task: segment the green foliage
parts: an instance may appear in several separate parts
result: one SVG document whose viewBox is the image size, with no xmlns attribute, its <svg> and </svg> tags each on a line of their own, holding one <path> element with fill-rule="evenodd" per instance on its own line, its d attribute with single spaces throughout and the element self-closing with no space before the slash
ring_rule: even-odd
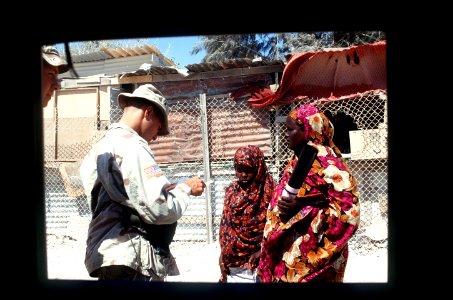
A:
<svg viewBox="0 0 453 300">
<path fill-rule="evenodd" d="M 285 60 L 291 53 L 318 51 L 325 48 L 337 48 L 376 42 L 385 39 L 385 34 L 380 31 L 361 31 L 359 32 L 299 32 L 252 34 L 222 35 L 201 36 L 201 43 L 194 46 L 191 54 L 196 54 L 205 48 L 206 54 L 202 61 L 203 63 L 207 62 L 220 61 L 239 58 L 260 58 L 264 60 Z"/>
<path fill-rule="evenodd" d="M 265 49 L 266 45 L 265 41 L 259 39 L 259 36 L 254 34 L 241 34 L 239 35 L 224 35 L 202 36 L 201 39 L 201 43 L 196 45 L 191 52 L 191 54 L 198 54 L 203 48 L 206 50 L 206 54 L 202 61 L 203 62 L 220 61 L 228 59 L 243 58 L 250 58 L 261 57 Z"/>
</svg>

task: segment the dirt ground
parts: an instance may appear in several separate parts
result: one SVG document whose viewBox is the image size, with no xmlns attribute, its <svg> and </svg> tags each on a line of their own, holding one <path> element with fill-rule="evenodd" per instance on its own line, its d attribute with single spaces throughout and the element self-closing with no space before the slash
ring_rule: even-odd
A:
<svg viewBox="0 0 453 300">
<path fill-rule="evenodd" d="M 201 242 L 173 242 L 171 245 L 171 250 L 177 262 L 181 275 L 168 277 L 167 281 L 178 282 L 217 282 L 220 275 L 218 264 L 218 259 L 220 251 L 218 242 L 211 243 Z M 84 265 L 85 243 L 83 235 L 69 237 L 64 235 L 47 234 L 48 270 L 48 279 L 92 280 L 96 279 L 89 277 Z M 351 254 L 348 263 L 344 280 L 345 283 L 383 283 L 387 282 L 387 251 L 384 247 L 366 256 Z"/>
</svg>

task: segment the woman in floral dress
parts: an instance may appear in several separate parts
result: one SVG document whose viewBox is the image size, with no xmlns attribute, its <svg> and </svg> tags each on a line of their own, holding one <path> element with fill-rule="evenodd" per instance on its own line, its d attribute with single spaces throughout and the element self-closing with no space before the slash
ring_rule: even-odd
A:
<svg viewBox="0 0 453 300">
<path fill-rule="evenodd" d="M 286 167 L 279 184 L 276 188 L 268 209 L 260 258 L 257 273 L 260 282 L 289 282 L 293 283 L 314 281 L 331 282 L 342 282 L 348 258 L 348 241 L 357 230 L 359 222 L 359 202 L 357 190 L 357 184 L 339 150 L 333 143 L 333 126 L 326 116 L 310 103 L 299 107 L 289 113 L 286 122 L 289 146 L 294 152 Z M 295 167 L 300 153 L 304 145 L 316 148 L 317 155 L 307 176 L 301 187 L 291 187 L 287 184 Z"/>
</svg>

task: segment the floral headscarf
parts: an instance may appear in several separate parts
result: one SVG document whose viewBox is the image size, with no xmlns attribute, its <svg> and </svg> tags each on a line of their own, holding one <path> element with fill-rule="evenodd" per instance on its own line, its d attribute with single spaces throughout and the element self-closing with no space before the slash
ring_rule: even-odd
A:
<svg viewBox="0 0 453 300">
<path fill-rule="evenodd" d="M 256 170 L 256 175 L 253 181 L 244 191 L 236 178 L 231 184 L 225 188 L 225 195 L 223 212 L 219 230 L 219 239 L 221 250 L 222 260 L 225 265 L 229 267 L 235 267 L 242 266 L 252 270 L 257 267 L 248 265 L 249 256 L 260 250 L 266 216 L 267 208 L 271 198 L 274 187 L 274 181 L 268 170 L 263 153 L 257 146 L 250 145 L 239 148 L 236 152 L 233 160 L 235 165 L 241 165 L 251 167 Z"/>
<path fill-rule="evenodd" d="M 292 118 L 299 125 L 304 127 L 307 144 L 314 147 L 318 150 L 317 156 L 297 196 L 302 202 L 314 195 L 322 195 L 328 204 L 322 207 L 306 205 L 285 223 L 280 218 L 277 204 L 297 162 L 297 156 L 293 155 L 284 171 L 281 181 L 275 191 L 270 203 L 265 227 L 260 260 L 257 272 L 262 282 L 304 282 L 316 280 L 342 282 L 348 255 L 347 243 L 358 228 L 359 220 L 359 204 L 356 180 L 351 174 L 348 166 L 342 157 L 340 151 L 333 142 L 333 126 L 326 116 L 310 103 L 299 107 L 289 113 L 288 117 Z"/>
<path fill-rule="evenodd" d="M 306 104 L 290 112 L 288 116 L 296 122 L 300 126 L 304 128 L 305 132 L 305 139 L 316 145 L 322 145 L 327 146 L 333 149 L 337 155 L 341 156 L 341 152 L 336 146 L 333 142 L 334 129 L 333 125 L 329 119 L 312 104 Z"/>
</svg>

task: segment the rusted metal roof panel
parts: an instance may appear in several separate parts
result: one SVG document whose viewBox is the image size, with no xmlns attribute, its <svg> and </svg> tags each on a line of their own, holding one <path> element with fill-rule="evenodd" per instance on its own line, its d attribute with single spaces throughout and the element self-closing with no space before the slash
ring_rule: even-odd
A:
<svg viewBox="0 0 453 300">
<path fill-rule="evenodd" d="M 228 77 L 228 79 L 222 78 L 212 78 L 208 80 L 204 80 L 201 82 L 197 80 L 169 81 L 156 81 L 153 79 L 152 84 L 156 86 L 165 96 L 168 99 L 172 99 L 180 97 L 196 97 L 201 93 L 206 93 L 207 96 L 215 95 L 228 94 L 234 91 L 239 87 L 246 86 L 250 84 L 265 86 L 272 84 L 272 78 L 269 74 L 263 73 L 265 74 L 259 74 L 244 76 Z"/>
<path fill-rule="evenodd" d="M 153 143 L 151 147 L 158 163 L 172 163 L 192 161 L 202 161 L 203 157 L 202 136 L 198 118 L 198 112 L 191 110 L 183 112 L 170 112 L 168 116 L 170 129 L 170 135 L 161 137 Z"/>
<path fill-rule="evenodd" d="M 185 67 L 189 73 L 196 73 L 212 71 L 224 70 L 228 69 L 241 68 L 253 67 L 262 66 L 283 65 L 283 62 L 280 60 L 270 61 L 266 61 L 254 60 L 246 58 L 241 58 L 237 59 L 232 59 L 219 62 L 212 62 L 196 64 L 190 64 Z"/>
<path fill-rule="evenodd" d="M 120 78 L 127 77 L 135 76 L 152 75 L 160 75 L 177 74 L 181 74 L 182 78 L 183 77 L 187 75 L 181 70 L 174 67 L 168 66 L 151 66 L 148 68 L 141 68 L 131 72 L 124 72 L 120 74 Z"/>
<path fill-rule="evenodd" d="M 195 64 L 191 64 L 186 66 L 188 76 L 189 75 L 195 73 L 199 73 L 206 72 L 226 70 L 245 68 L 252 68 L 262 66 L 282 66 L 282 70 L 284 65 L 282 61 L 280 60 L 266 62 L 260 61 L 253 61 L 250 59 L 233 59 L 225 61 Z M 157 75 L 178 74 L 176 73 L 184 74 L 181 69 L 176 68 L 171 66 L 152 66 L 150 70 L 147 71 L 146 75 L 153 74 Z M 138 71 L 123 73 L 122 75 L 123 77 L 140 75 L 144 75 L 142 70 L 136 70 Z"/>
<path fill-rule="evenodd" d="M 272 149 L 270 125 L 270 118 L 267 110 L 247 109 L 243 109 L 243 104 L 228 101 L 223 104 L 219 103 L 220 99 L 211 100 L 207 98 L 208 105 L 209 151 L 210 159 L 215 160 L 231 160 L 236 150 L 241 146 L 249 144 L 259 146 L 267 158 L 272 155 Z M 151 146 L 157 162 L 160 164 L 172 164 L 182 162 L 201 162 L 203 159 L 203 137 L 199 122 L 199 111 L 194 108 L 181 111 L 170 111 L 169 116 L 170 135 L 158 138 Z M 209 104 L 213 100 L 218 104 Z M 198 102 L 194 101 L 195 106 Z"/>
</svg>

